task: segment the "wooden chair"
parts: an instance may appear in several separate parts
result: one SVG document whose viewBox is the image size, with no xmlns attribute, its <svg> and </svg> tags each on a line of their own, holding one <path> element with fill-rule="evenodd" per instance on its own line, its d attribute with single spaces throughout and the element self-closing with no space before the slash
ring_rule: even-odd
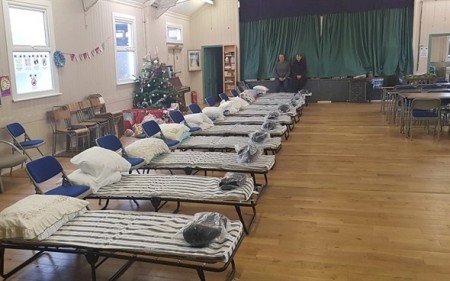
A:
<svg viewBox="0 0 450 281">
<path fill-rule="evenodd" d="M 61 135 L 65 137 L 66 141 L 66 151 L 70 152 L 74 155 L 78 150 L 79 145 L 79 141 L 82 140 L 82 149 L 88 148 L 90 140 L 90 130 L 86 126 L 80 125 L 72 125 L 71 120 L 71 114 L 69 110 L 63 106 L 55 106 L 49 114 L 49 117 L 52 128 L 53 138 L 52 151 L 52 155 L 55 155 L 56 149 L 57 137 Z"/>
</svg>

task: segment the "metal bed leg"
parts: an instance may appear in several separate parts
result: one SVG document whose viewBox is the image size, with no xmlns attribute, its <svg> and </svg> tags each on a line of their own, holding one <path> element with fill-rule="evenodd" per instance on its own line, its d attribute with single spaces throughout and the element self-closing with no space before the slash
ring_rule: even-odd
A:
<svg viewBox="0 0 450 281">
<path fill-rule="evenodd" d="M 200 280 L 202 281 L 206 281 L 205 275 L 203 270 L 201 269 L 197 269 L 197 273 L 199 277 Z"/>
<path fill-rule="evenodd" d="M 231 262 L 231 271 L 228 276 L 226 280 L 226 281 L 230 281 L 234 280 L 234 277 L 236 272 L 236 268 L 234 260 L 234 257 Z"/>
<path fill-rule="evenodd" d="M 177 200 L 177 202 L 176 200 L 177 206 L 173 213 L 178 213 L 180 208 L 180 201 Z"/>
<path fill-rule="evenodd" d="M 110 281 L 114 281 L 121 277 L 133 264 L 136 261 L 132 260 L 128 260 L 119 270 L 115 272 L 113 276 L 108 280 Z"/>
<path fill-rule="evenodd" d="M 96 264 L 98 260 L 98 256 L 90 253 L 86 254 L 85 255 L 85 256 L 87 260 L 91 267 L 91 279 L 92 281 L 96 281 Z"/>
<path fill-rule="evenodd" d="M 236 205 L 235 204 L 235 209 L 241 222 L 243 225 L 244 232 L 248 235 L 252 224 L 256 216 L 256 209 L 254 205 L 252 205 L 253 214 L 251 218 L 250 219 L 248 226 L 245 223 L 244 219 L 242 215 L 240 206 Z"/>
<path fill-rule="evenodd" d="M 100 209 L 105 210 L 106 210 L 106 209 L 108 206 L 110 200 L 108 199 L 107 199 L 104 207 Z M 101 205 L 101 199 L 99 199 L 99 205 Z"/>
<path fill-rule="evenodd" d="M 5 274 L 4 269 L 5 257 L 4 257 L 6 249 L 3 247 L 1 248 L 0 249 L 0 275 L 5 279 L 9 278 L 11 276 L 25 267 L 41 256 L 44 252 L 45 251 L 40 251 L 11 270 Z"/>
</svg>

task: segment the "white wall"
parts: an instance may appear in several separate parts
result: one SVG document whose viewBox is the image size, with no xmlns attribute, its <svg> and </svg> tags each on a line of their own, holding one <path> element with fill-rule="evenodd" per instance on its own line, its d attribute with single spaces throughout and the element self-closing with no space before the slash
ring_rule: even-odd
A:
<svg viewBox="0 0 450 281">
<path fill-rule="evenodd" d="M 176 71 L 182 71 L 178 75 L 183 85 L 190 85 L 190 78 L 187 74 L 187 46 L 189 46 L 191 41 L 190 34 L 190 26 L 189 17 L 168 12 L 156 19 L 156 9 L 152 7 L 145 7 L 146 29 L 146 42 L 147 50 L 145 55 L 153 57 L 157 54 L 160 60 L 168 65 L 175 65 Z M 166 42 L 166 24 L 169 23 L 175 24 L 183 26 L 183 43 L 181 46 L 181 50 L 176 50 L 175 54 L 170 50 L 168 50 L 168 45 Z"/>
<path fill-rule="evenodd" d="M 143 15 L 143 9 L 101 0 L 90 10 L 85 14 L 80 0 L 51 0 L 52 4 L 56 45 L 57 49 L 67 53 L 80 53 L 89 52 L 102 43 L 105 42 L 105 51 L 89 60 L 78 62 L 72 62 L 66 55 L 66 65 L 59 70 L 60 88 L 61 96 L 51 97 L 13 103 L 11 96 L 2 98 L 2 105 L 0 109 L 0 139 L 10 139 L 4 128 L 6 124 L 16 121 L 22 123 L 32 137 L 46 139 L 47 144 L 43 151 L 51 154 L 52 137 L 50 125 L 46 119 L 46 112 L 51 110 L 53 105 L 62 105 L 72 102 L 81 100 L 92 94 L 100 93 L 104 96 L 107 103 L 107 109 L 112 112 L 131 107 L 133 84 L 121 85 L 116 85 L 115 72 L 114 38 L 112 12 L 131 15 L 136 18 L 137 26 L 137 34 L 144 34 Z M 9 75 L 10 71 L 6 56 L 6 40 L 0 40 L 0 75 Z M 0 11 L 0 38 L 5 38 L 5 30 L 3 22 L 3 11 Z M 138 50 L 145 50 L 143 35 L 137 37 Z M 138 57 L 142 58 L 142 53 L 138 53 Z M 61 150 L 63 141 L 61 141 L 59 146 Z"/>
<path fill-rule="evenodd" d="M 191 35 L 190 33 L 191 43 L 188 49 L 201 49 L 202 46 L 215 45 L 237 45 L 239 54 L 239 25 L 238 2 L 237 0 L 219 0 L 214 2 L 214 5 L 205 5 L 194 14 L 191 17 L 190 25 Z M 198 97 L 198 101 L 203 101 L 203 79 L 202 77 L 203 71 L 189 72 L 191 90 L 196 90 L 199 95 Z"/>
<path fill-rule="evenodd" d="M 415 0 L 414 19 L 413 49 L 414 59 L 414 71 L 418 74 L 427 72 L 427 65 L 428 57 L 421 57 L 419 51 L 421 46 L 428 48 L 429 46 L 429 34 L 435 34 L 450 33 L 450 0 Z"/>
</svg>

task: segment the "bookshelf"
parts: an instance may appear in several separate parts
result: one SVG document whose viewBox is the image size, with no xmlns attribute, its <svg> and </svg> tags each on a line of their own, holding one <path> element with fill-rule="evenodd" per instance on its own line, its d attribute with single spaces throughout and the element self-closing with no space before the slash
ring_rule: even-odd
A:
<svg viewBox="0 0 450 281">
<path fill-rule="evenodd" d="M 231 95 L 230 90 L 235 89 L 237 82 L 237 49 L 236 45 L 224 45 L 223 48 L 223 90 L 227 95 Z"/>
</svg>

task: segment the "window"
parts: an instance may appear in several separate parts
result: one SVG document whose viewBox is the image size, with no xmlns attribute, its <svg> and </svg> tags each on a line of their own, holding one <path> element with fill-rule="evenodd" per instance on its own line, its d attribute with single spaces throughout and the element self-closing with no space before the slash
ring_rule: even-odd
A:
<svg viewBox="0 0 450 281">
<path fill-rule="evenodd" d="M 134 82 L 135 78 L 136 68 L 136 56 L 135 29 L 135 18 L 130 16 L 115 14 L 113 14 L 114 22 L 115 45 L 116 61 L 116 79 L 118 84 L 122 84 Z"/>
<path fill-rule="evenodd" d="M 183 42 L 183 29 L 181 25 L 174 24 L 170 23 L 167 23 L 166 26 L 166 42 L 169 43 L 173 43 L 182 44 Z"/>
<path fill-rule="evenodd" d="M 12 1 L 3 1 L 4 20 L 6 28 L 6 38 L 11 79 L 12 83 L 12 95 L 14 101 L 18 101 L 57 95 L 59 88 L 56 68 L 52 62 L 52 50 L 55 50 L 54 43 L 51 3 L 44 0 L 37 0 L 28 2 L 10 0 Z"/>
</svg>

